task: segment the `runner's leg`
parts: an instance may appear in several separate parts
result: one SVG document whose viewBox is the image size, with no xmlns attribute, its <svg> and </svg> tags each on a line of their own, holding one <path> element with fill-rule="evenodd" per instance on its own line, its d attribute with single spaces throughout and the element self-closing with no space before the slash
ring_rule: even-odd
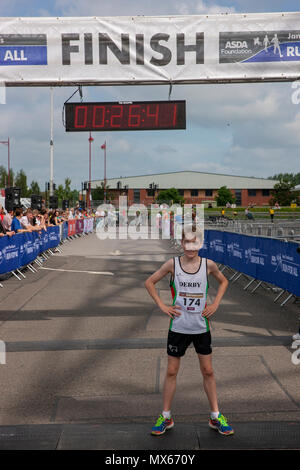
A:
<svg viewBox="0 0 300 470">
<path fill-rule="evenodd" d="M 166 374 L 164 383 L 163 396 L 163 411 L 167 411 L 171 410 L 172 401 L 175 394 L 176 388 L 176 380 L 180 364 L 180 357 L 174 357 L 168 355 L 168 362 Z"/>
<path fill-rule="evenodd" d="M 218 405 L 217 397 L 216 384 L 212 364 L 212 354 L 205 355 L 201 354 L 198 354 L 199 361 L 200 365 L 200 369 L 203 377 L 203 381 L 204 389 L 206 393 L 211 408 L 211 412 L 219 412 Z"/>
</svg>

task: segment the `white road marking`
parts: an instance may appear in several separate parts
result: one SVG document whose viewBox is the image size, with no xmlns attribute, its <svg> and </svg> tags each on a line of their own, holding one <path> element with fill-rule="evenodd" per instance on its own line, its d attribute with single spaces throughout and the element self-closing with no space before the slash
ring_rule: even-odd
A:
<svg viewBox="0 0 300 470">
<path fill-rule="evenodd" d="M 111 272 L 101 272 L 76 270 L 70 270 L 54 268 L 40 267 L 39 269 L 56 271 L 65 272 L 82 273 L 94 274 L 99 275 L 105 275 L 112 276 L 115 274 Z"/>
<path fill-rule="evenodd" d="M 121 251 L 117 250 L 113 251 L 115 252 L 110 252 L 109 254 L 114 256 L 118 256 L 121 255 Z"/>
</svg>

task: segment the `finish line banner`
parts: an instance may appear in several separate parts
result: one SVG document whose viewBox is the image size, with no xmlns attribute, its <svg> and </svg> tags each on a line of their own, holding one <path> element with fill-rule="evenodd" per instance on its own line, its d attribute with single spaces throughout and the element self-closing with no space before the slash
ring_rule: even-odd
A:
<svg viewBox="0 0 300 470">
<path fill-rule="evenodd" d="M 300 255 L 297 251 L 298 244 L 291 242 L 285 242 L 280 240 L 267 238 L 250 236 L 212 230 L 206 230 L 203 248 L 199 251 L 199 255 L 213 260 L 218 263 L 226 265 L 236 270 L 261 281 L 268 282 L 300 297 Z"/>
<path fill-rule="evenodd" d="M 25 18 L 0 18 L 0 83 L 10 86 L 96 85 L 217 83 L 271 81 L 292 81 L 300 78 L 300 13 L 228 14 L 193 16 L 123 17 Z"/>
</svg>

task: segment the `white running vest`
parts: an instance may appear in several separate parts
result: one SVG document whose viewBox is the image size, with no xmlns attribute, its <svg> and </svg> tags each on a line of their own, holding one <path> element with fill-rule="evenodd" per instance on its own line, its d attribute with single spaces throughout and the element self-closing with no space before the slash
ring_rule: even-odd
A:
<svg viewBox="0 0 300 470">
<path fill-rule="evenodd" d="M 197 272 L 192 274 L 186 272 L 181 268 L 180 257 L 174 257 L 174 278 L 171 276 L 170 284 L 173 300 L 173 305 L 177 305 L 181 307 L 181 315 L 171 320 L 170 325 L 170 330 L 174 332 L 189 334 L 197 334 L 209 331 L 209 321 L 201 315 L 206 305 L 208 284 L 207 275 L 207 263 L 205 258 L 201 258 L 200 266 Z"/>
</svg>

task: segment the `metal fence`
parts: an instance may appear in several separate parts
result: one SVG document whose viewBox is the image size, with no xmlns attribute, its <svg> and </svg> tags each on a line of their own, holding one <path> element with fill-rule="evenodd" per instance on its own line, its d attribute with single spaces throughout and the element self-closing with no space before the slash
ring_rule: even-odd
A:
<svg viewBox="0 0 300 470">
<path fill-rule="evenodd" d="M 219 217 L 218 219 L 205 221 L 206 228 L 248 235 L 269 237 L 272 238 L 289 240 L 300 241 L 300 219 L 292 221 L 284 220 L 279 220 L 272 223 L 268 221 L 252 221 L 230 220 Z"/>
</svg>

